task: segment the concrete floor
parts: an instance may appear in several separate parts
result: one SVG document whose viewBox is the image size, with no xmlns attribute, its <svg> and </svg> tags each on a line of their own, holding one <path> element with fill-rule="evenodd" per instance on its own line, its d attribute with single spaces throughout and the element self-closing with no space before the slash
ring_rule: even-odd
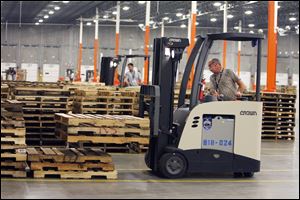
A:
<svg viewBox="0 0 300 200">
<path fill-rule="evenodd" d="M 34 198 L 40 199 L 45 198 L 50 199 L 63 198 L 82 199 L 111 198 L 116 199 L 127 198 L 125 199 L 148 198 L 162 198 L 166 199 L 185 198 L 202 198 L 206 199 L 211 198 L 227 198 L 225 199 L 242 198 L 266 199 L 277 198 L 288 199 L 295 198 L 299 199 L 299 119 L 297 116 L 296 137 L 296 141 L 292 142 L 262 142 L 261 172 L 257 173 L 252 179 L 233 179 L 231 175 L 215 175 L 199 174 L 182 179 L 176 180 L 169 180 L 157 178 L 149 172 L 144 163 L 144 156 L 140 154 L 113 154 L 113 159 L 119 172 L 119 180 L 114 181 L 98 180 L 79 181 L 77 180 L 68 180 L 64 181 L 55 179 L 37 180 L 29 180 L 1 179 L 1 199 L 4 199 L 15 198 L 13 199 Z"/>
</svg>

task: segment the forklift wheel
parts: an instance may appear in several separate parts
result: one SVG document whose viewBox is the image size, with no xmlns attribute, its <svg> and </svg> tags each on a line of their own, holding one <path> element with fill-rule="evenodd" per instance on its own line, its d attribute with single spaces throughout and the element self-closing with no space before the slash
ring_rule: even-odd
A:
<svg viewBox="0 0 300 200">
<path fill-rule="evenodd" d="M 234 178 L 242 178 L 243 177 L 243 173 L 239 172 L 235 172 L 234 174 Z"/>
<path fill-rule="evenodd" d="M 148 150 L 145 154 L 144 160 L 145 158 L 145 163 L 149 169 L 150 167 L 150 159 L 149 152 Z"/>
<path fill-rule="evenodd" d="M 175 153 L 165 153 L 167 154 L 163 154 L 159 162 L 159 171 L 161 174 L 163 176 L 167 178 L 179 178 L 185 175 L 187 168 L 187 163 L 185 159 L 181 154 Z"/>
<path fill-rule="evenodd" d="M 254 173 L 252 172 L 246 172 L 245 171 L 244 176 L 250 178 L 254 176 Z"/>
</svg>

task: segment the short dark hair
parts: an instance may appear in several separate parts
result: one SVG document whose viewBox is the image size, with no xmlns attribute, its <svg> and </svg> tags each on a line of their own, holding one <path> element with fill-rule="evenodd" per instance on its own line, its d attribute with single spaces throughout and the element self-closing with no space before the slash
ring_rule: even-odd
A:
<svg viewBox="0 0 300 200">
<path fill-rule="evenodd" d="M 214 58 L 210 61 L 213 63 L 221 64 L 220 60 L 218 58 Z"/>
<path fill-rule="evenodd" d="M 134 66 L 133 63 L 128 63 L 128 66 L 132 66 L 133 67 Z"/>
<path fill-rule="evenodd" d="M 216 58 L 211 59 L 208 63 L 208 67 L 209 66 L 213 64 L 216 63 L 220 65 L 221 65 L 220 60 Z"/>
</svg>

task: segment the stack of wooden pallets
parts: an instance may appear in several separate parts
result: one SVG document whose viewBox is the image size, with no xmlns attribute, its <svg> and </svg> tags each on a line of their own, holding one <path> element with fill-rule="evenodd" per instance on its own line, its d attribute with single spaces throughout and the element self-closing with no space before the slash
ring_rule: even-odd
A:
<svg viewBox="0 0 300 200">
<path fill-rule="evenodd" d="M 54 132 L 55 128 L 54 113 L 68 113 L 68 99 L 70 94 L 69 90 L 62 89 L 58 88 L 34 87 L 15 87 L 14 90 L 14 99 L 15 99 L 24 103 L 23 109 L 26 128 L 27 133 L 26 136 L 26 140 L 27 144 L 32 145 L 64 145 L 62 141 L 57 139 Z"/>
<path fill-rule="evenodd" d="M 100 83 L 88 83 L 74 82 L 72 83 L 66 83 L 63 88 L 70 91 L 70 96 L 68 106 L 70 107 L 68 108 L 71 112 L 73 109 L 73 103 L 75 99 L 76 95 L 75 94 L 76 92 L 74 91 L 79 90 L 84 90 L 82 91 L 89 90 L 93 90 L 102 89 L 104 90 L 110 88 L 104 85 L 106 84 Z"/>
<path fill-rule="evenodd" d="M 27 176 L 26 171 L 27 164 L 26 163 L 26 152 L 25 133 L 26 133 L 22 110 L 22 103 L 14 100 L 6 100 L 1 102 L 1 176 L 7 176 L 19 178 L 22 177 L 22 178 Z"/>
<path fill-rule="evenodd" d="M 1 100 L 4 100 L 9 99 L 10 95 L 9 94 L 9 86 L 6 84 L 2 84 L 2 81 L 1 83 Z"/>
<path fill-rule="evenodd" d="M 33 178 L 41 178 L 56 177 L 64 179 L 89 179 L 93 178 L 104 177 L 107 179 L 117 179 L 117 172 L 112 161 L 112 157 L 109 155 L 99 150 L 91 148 L 89 149 L 78 149 L 72 148 L 68 149 L 64 148 L 27 148 L 28 156 L 28 162 L 33 173 Z"/>
<path fill-rule="evenodd" d="M 73 105 L 73 112 L 83 114 L 101 114 L 124 115 L 131 115 L 136 114 L 138 110 L 136 107 L 138 101 L 138 97 L 136 92 L 127 90 L 128 91 L 122 90 L 100 90 L 97 89 L 93 90 L 75 90 L 75 97 Z"/>
<path fill-rule="evenodd" d="M 119 150 L 124 149 L 135 148 L 135 151 L 139 152 L 146 148 L 149 143 L 149 119 L 140 118 L 132 116 L 109 115 L 73 114 L 55 114 L 56 124 L 56 132 L 62 139 L 66 140 L 69 146 L 75 145 L 81 147 L 94 146 L 102 147 L 105 151 L 113 149 L 117 149 Z"/>
<path fill-rule="evenodd" d="M 180 89 L 175 89 L 174 92 L 174 107 L 177 107 L 178 105 L 178 101 L 179 97 Z M 188 100 L 190 99 L 191 91 L 190 89 L 187 89 L 185 97 L 185 99 L 189 99 Z"/>
<path fill-rule="evenodd" d="M 261 100 L 263 103 L 263 110 L 262 139 L 267 140 L 295 140 L 295 134 L 294 130 L 295 126 L 295 116 L 296 110 L 295 106 L 296 100 L 296 94 L 277 93 L 269 93 L 265 92 L 261 94 Z M 250 94 L 243 95 L 251 100 L 255 100 L 255 93 L 248 93 Z"/>
</svg>

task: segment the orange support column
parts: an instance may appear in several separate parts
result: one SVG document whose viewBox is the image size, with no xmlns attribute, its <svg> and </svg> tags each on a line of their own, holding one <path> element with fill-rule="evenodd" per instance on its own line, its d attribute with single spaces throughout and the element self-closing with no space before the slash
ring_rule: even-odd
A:
<svg viewBox="0 0 300 200">
<path fill-rule="evenodd" d="M 266 90 L 270 92 L 275 92 L 276 90 L 276 73 L 277 53 L 277 33 L 276 29 L 277 25 L 277 2 L 275 1 L 268 1 L 268 47 L 267 68 L 267 79 Z"/>
<path fill-rule="evenodd" d="M 94 77 L 93 81 L 96 82 L 97 82 L 97 73 L 98 57 L 98 39 L 95 39 L 94 44 Z"/>
<path fill-rule="evenodd" d="M 81 79 L 81 72 L 82 56 L 82 43 L 83 27 L 83 22 L 81 17 L 80 22 L 80 27 L 79 42 L 79 48 L 78 57 L 77 68 L 77 72 L 76 76 L 75 81 L 79 81 L 80 83 Z"/>
<path fill-rule="evenodd" d="M 99 46 L 98 41 L 98 21 L 99 17 L 98 12 L 98 8 L 96 8 L 96 12 L 95 27 L 95 33 L 94 48 L 94 77 L 93 82 L 97 82 L 97 74 L 98 58 L 98 50 Z"/>
<path fill-rule="evenodd" d="M 116 57 L 119 53 L 119 33 L 116 33 L 115 40 L 116 40 L 115 49 L 115 55 Z"/>
<path fill-rule="evenodd" d="M 150 32 L 150 28 L 149 24 L 150 18 L 150 9 L 151 1 L 147 1 L 146 4 L 146 20 L 145 27 L 146 27 L 145 31 L 144 48 L 144 53 L 145 55 L 149 55 L 149 48 Z M 147 58 L 144 63 L 144 84 L 148 84 L 149 82 L 149 72 L 148 65 L 149 59 Z"/>
<path fill-rule="evenodd" d="M 237 68 L 238 76 L 240 76 L 241 66 L 241 41 L 238 41 L 238 61 L 237 66 L 238 64 Z M 242 27 L 241 20 L 239 22 L 239 31 L 241 34 L 242 29 L 241 31 Z"/>
<path fill-rule="evenodd" d="M 116 28 L 115 43 L 116 41 L 115 46 L 115 56 L 118 56 L 119 54 L 119 38 L 120 22 L 120 1 L 118 1 L 117 4 L 117 9 L 116 24 Z M 114 85 L 119 87 L 120 83 L 118 75 L 118 68 L 116 68 L 114 75 Z"/>
<path fill-rule="evenodd" d="M 227 11 L 228 3 L 229 2 L 225 1 L 224 6 L 223 21 L 223 32 L 226 33 L 227 31 Z M 224 68 L 225 70 L 226 66 L 226 62 L 227 48 L 227 41 L 224 40 L 223 43 L 223 56 L 222 65 Z"/>
<path fill-rule="evenodd" d="M 149 55 L 149 47 L 150 27 L 148 26 L 146 26 L 145 36 L 144 47 L 144 51 L 145 55 Z M 149 73 L 148 65 L 149 59 L 147 59 L 149 58 L 145 59 L 144 66 L 144 83 L 147 84 L 148 84 L 149 76 L 148 71 Z"/>
<path fill-rule="evenodd" d="M 197 1 L 192 1 L 192 8 L 191 21 L 190 30 L 191 28 L 190 37 L 190 44 L 187 50 L 188 56 L 189 57 L 193 48 L 195 44 L 196 30 L 196 26 L 197 8 Z M 193 64 L 192 68 L 188 82 L 188 84 L 187 88 L 190 89 L 191 89 L 193 81 L 194 75 L 194 66 Z"/>
<path fill-rule="evenodd" d="M 226 66 L 226 62 L 227 48 L 227 41 L 224 40 L 223 43 L 223 56 L 222 65 L 224 68 L 225 70 Z"/>
</svg>

